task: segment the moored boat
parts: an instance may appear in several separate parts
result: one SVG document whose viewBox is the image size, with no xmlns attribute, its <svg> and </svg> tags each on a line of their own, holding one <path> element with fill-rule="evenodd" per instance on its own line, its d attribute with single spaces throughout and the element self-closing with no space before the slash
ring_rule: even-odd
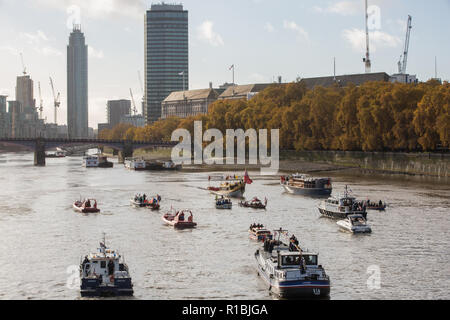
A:
<svg viewBox="0 0 450 320">
<path fill-rule="evenodd" d="M 223 196 L 220 197 L 216 196 L 216 209 L 232 209 L 232 203 L 231 199 Z"/>
<path fill-rule="evenodd" d="M 96 253 L 91 253 L 85 256 L 84 260 L 80 261 L 80 293 L 82 297 L 117 296 L 133 296 L 133 285 L 128 266 L 124 261 L 123 257 L 117 252 L 108 248 L 104 237 L 103 242 L 100 243 L 100 247 Z"/>
<path fill-rule="evenodd" d="M 167 225 L 172 226 L 177 229 L 186 229 L 195 228 L 198 224 L 193 221 L 193 215 L 191 211 L 187 210 L 183 210 L 175 212 L 173 209 L 171 212 L 169 212 L 162 216 L 162 218 L 163 222 Z"/>
<path fill-rule="evenodd" d="M 367 223 L 366 219 L 360 214 L 355 214 L 353 215 L 348 215 L 346 219 L 338 221 L 337 224 L 342 230 L 352 233 L 356 234 L 357 233 L 370 233 L 372 232 L 371 228 Z"/>
<path fill-rule="evenodd" d="M 242 201 L 238 204 L 242 207 L 258 209 L 266 209 L 267 205 L 267 198 L 265 198 L 265 202 L 263 204 L 261 200 L 256 197 L 255 197 L 250 201 Z"/>
<path fill-rule="evenodd" d="M 167 170 L 169 171 L 174 170 L 178 170 L 182 169 L 182 165 L 178 165 L 171 161 L 158 161 L 154 162 L 146 161 L 146 170 L 163 171 Z"/>
<path fill-rule="evenodd" d="M 266 238 L 270 240 L 274 237 L 273 236 L 270 230 L 266 229 L 263 224 L 252 224 L 249 228 L 249 238 L 253 240 L 260 241 L 264 242 Z"/>
<path fill-rule="evenodd" d="M 255 258 L 257 265 L 257 271 L 271 292 L 283 298 L 324 298 L 329 296 L 330 292 L 330 280 L 323 267 L 318 262 L 318 253 L 316 253 L 301 249 L 298 245 L 298 240 L 292 237 L 287 241 L 281 238 L 287 238 L 288 234 L 286 230 L 274 230 L 274 236 L 275 240 L 266 239 L 263 247 L 255 252 Z"/>
<path fill-rule="evenodd" d="M 131 170 L 140 171 L 146 170 L 146 161 L 142 159 L 132 158 L 128 158 L 124 160 L 124 165 L 127 169 Z"/>
<path fill-rule="evenodd" d="M 46 152 L 45 157 L 48 158 L 62 158 L 66 157 L 66 152 L 61 150 L 58 150 L 54 152 Z"/>
<path fill-rule="evenodd" d="M 82 201 L 80 200 L 76 201 L 73 205 L 73 208 L 77 211 L 83 213 L 99 213 L 100 211 L 97 206 L 97 200 L 93 199 L 87 199 Z"/>
<path fill-rule="evenodd" d="M 297 195 L 320 196 L 327 196 L 331 195 L 332 191 L 332 183 L 330 178 L 316 178 L 301 174 L 296 174 L 289 176 L 282 176 L 280 183 L 283 187 L 288 193 Z"/>
<path fill-rule="evenodd" d="M 343 196 L 335 197 L 331 197 L 321 203 L 318 208 L 320 213 L 324 216 L 336 219 L 345 219 L 347 216 L 355 214 L 361 214 L 367 220 L 367 213 L 366 208 L 363 202 L 357 201 L 355 197 L 349 195 L 347 185 Z"/>
</svg>

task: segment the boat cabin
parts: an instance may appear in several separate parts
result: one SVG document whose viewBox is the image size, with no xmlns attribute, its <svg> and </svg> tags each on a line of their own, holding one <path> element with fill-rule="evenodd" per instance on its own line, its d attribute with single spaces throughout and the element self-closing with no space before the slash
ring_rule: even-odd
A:
<svg viewBox="0 0 450 320">
<path fill-rule="evenodd" d="M 99 248 L 99 252 L 95 253 L 92 253 L 85 257 L 81 265 L 82 270 L 81 270 L 83 277 L 88 278 L 101 278 L 104 284 L 113 283 L 114 279 L 121 278 L 129 278 L 127 267 L 124 263 L 120 262 L 121 256 L 113 250 L 105 248 Z"/>
<path fill-rule="evenodd" d="M 302 257 L 304 261 L 306 266 L 317 266 L 318 264 L 318 254 L 314 253 L 287 252 L 280 252 L 281 264 L 281 268 L 287 268 L 295 266 L 300 266 L 301 264 L 301 259 Z M 274 263 L 278 263 L 278 254 L 276 254 L 272 256 L 272 260 Z"/>
</svg>

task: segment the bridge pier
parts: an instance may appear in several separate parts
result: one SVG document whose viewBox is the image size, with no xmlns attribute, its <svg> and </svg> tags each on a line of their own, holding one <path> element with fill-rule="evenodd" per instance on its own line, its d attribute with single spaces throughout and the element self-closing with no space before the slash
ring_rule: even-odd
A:
<svg viewBox="0 0 450 320">
<path fill-rule="evenodd" d="M 126 141 L 125 143 L 124 141 L 123 150 L 121 151 L 119 151 L 118 158 L 119 163 L 123 164 L 125 159 L 127 158 L 131 158 L 133 155 L 134 149 L 133 151 L 133 146 L 131 141 Z"/>
<path fill-rule="evenodd" d="M 45 146 L 45 142 L 41 139 L 37 139 L 35 143 L 34 161 L 34 165 L 37 166 L 45 166 L 46 164 Z"/>
</svg>

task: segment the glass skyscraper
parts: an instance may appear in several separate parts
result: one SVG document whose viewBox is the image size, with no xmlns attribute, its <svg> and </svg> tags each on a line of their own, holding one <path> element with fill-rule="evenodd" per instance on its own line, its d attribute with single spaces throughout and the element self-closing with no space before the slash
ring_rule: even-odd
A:
<svg viewBox="0 0 450 320">
<path fill-rule="evenodd" d="M 73 31 L 70 35 L 69 44 L 67 47 L 67 112 L 68 132 L 69 138 L 86 138 L 89 136 L 88 127 L 88 48 L 86 44 L 84 35 L 81 31 L 79 26 L 75 25 Z"/>
<path fill-rule="evenodd" d="M 188 40 L 188 11 L 183 10 L 183 5 L 165 4 L 165 3 L 152 5 L 150 10 L 146 11 L 145 22 L 145 102 L 144 114 L 147 125 L 156 121 L 161 118 L 161 103 L 171 92 L 186 90 L 189 88 Z"/>
</svg>

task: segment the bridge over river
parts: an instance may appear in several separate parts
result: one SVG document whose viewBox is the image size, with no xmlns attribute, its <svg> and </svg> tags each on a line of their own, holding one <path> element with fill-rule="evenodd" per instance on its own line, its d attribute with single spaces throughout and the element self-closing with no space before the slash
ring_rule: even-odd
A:
<svg viewBox="0 0 450 320">
<path fill-rule="evenodd" d="M 123 162 L 125 158 L 132 157 L 134 150 L 141 149 L 164 148 L 171 148 L 177 145 L 177 142 L 152 142 L 140 141 L 118 140 L 86 139 L 56 139 L 34 138 L 0 138 L 0 143 L 8 145 L 18 145 L 34 151 L 34 162 L 35 166 L 45 166 L 45 151 L 54 149 L 58 147 L 62 148 L 72 146 L 79 146 L 88 145 L 100 147 L 108 147 L 119 151 L 119 162 Z"/>
</svg>

